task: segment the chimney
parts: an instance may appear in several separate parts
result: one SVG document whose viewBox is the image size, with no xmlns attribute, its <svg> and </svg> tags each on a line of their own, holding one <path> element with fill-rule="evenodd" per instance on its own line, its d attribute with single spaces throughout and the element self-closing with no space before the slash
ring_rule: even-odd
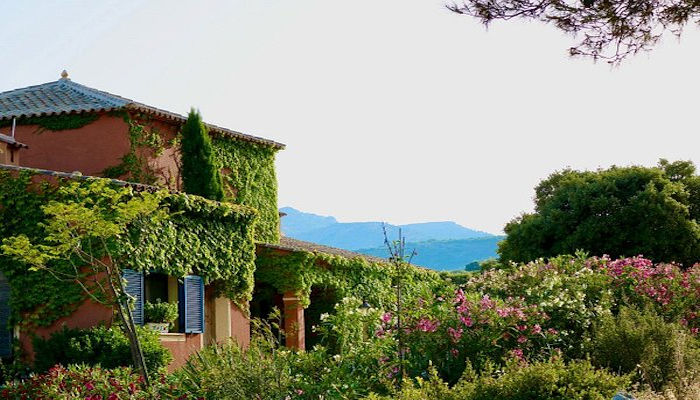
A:
<svg viewBox="0 0 700 400">
<path fill-rule="evenodd" d="M 280 219 L 279 226 L 279 236 L 282 237 L 284 236 L 282 228 L 282 218 L 288 214 L 285 213 L 280 211 L 279 213 L 278 211 L 279 217 L 279 221 Z"/>
</svg>

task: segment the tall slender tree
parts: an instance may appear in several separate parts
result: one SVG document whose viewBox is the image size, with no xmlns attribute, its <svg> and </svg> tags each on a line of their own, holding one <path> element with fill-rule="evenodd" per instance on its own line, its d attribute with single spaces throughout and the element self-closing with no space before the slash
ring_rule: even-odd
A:
<svg viewBox="0 0 700 400">
<path fill-rule="evenodd" d="M 188 118 L 182 129 L 181 151 L 182 155 L 182 178 L 185 192 L 202 196 L 214 200 L 222 200 L 224 195 L 219 168 L 214 159 L 211 139 L 198 111 L 192 108 L 189 113 Z"/>
</svg>

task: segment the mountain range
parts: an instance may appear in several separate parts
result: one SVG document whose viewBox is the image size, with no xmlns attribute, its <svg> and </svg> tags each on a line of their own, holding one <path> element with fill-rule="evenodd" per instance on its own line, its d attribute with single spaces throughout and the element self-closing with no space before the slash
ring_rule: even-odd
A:
<svg viewBox="0 0 700 400">
<path fill-rule="evenodd" d="M 418 223 L 401 225 L 384 224 L 380 222 L 338 222 L 333 216 L 324 216 L 303 212 L 290 207 L 284 207 L 279 210 L 287 215 L 282 218 L 282 233 L 289 237 L 381 257 L 388 255 L 384 242 L 383 226 L 385 225 L 389 240 L 397 239 L 399 229 L 407 241 L 407 251 L 416 250 L 417 254 L 412 260 L 414 264 L 440 270 L 463 270 L 468 264 L 490 258 L 496 257 L 497 244 L 503 237 L 465 227 L 451 221 Z"/>
</svg>

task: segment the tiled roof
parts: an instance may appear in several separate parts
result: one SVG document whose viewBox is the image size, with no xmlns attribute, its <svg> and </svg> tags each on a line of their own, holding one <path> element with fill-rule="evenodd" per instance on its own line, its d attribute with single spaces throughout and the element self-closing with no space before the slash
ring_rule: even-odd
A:
<svg viewBox="0 0 700 400">
<path fill-rule="evenodd" d="M 5 120 L 13 118 L 89 112 L 109 111 L 121 109 L 127 109 L 145 112 L 162 118 L 183 124 L 187 120 L 184 116 L 140 103 L 133 100 L 78 84 L 67 78 L 67 74 L 62 78 L 56 81 L 0 93 L 0 120 Z M 207 124 L 210 132 L 239 139 L 268 145 L 280 149 L 285 148 L 283 144 L 267 139 L 241 133 L 214 125 Z"/>
<path fill-rule="evenodd" d="M 280 238 L 280 244 L 259 243 L 258 245 L 269 248 L 291 251 L 305 251 L 315 253 L 321 253 L 339 256 L 350 259 L 360 257 L 372 262 L 384 263 L 388 263 L 388 260 L 368 255 L 358 253 L 346 250 L 295 239 L 284 236 Z"/>
</svg>

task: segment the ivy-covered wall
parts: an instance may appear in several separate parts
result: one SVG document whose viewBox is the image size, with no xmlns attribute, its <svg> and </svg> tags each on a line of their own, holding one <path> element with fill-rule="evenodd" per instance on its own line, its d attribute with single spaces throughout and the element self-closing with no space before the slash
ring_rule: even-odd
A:
<svg viewBox="0 0 700 400">
<path fill-rule="evenodd" d="M 222 169 L 222 176 L 225 186 L 225 200 L 251 207 L 258 211 L 259 217 L 256 226 L 255 239 L 260 242 L 275 243 L 279 242 L 279 227 L 280 223 L 277 200 L 277 180 L 275 170 L 275 155 L 277 150 L 272 147 L 224 137 L 214 136 L 212 141 L 216 160 Z"/>
<path fill-rule="evenodd" d="M 150 225 L 147 229 L 137 232 L 121 244 L 124 252 L 131 253 L 124 266 L 144 271 L 161 272 L 178 277 L 190 274 L 202 275 L 206 283 L 215 283 L 220 292 L 233 300 L 244 309 L 252 295 L 255 253 L 253 234 L 257 212 L 251 208 L 234 204 L 213 202 L 200 197 L 182 194 L 171 194 L 163 200 L 172 212 L 171 217 L 160 223 Z M 30 272 L 27 266 L 0 254 L 0 269 L 8 279 L 11 289 L 12 322 L 24 325 L 47 326 L 60 317 L 70 315 L 86 295 L 74 281 L 61 281 L 42 272 Z M 0 237 L 24 234 L 33 239 L 43 236 L 41 222 L 45 219 L 41 206 L 52 200 L 60 200 L 57 187 L 68 182 L 63 178 L 49 184 L 44 177 L 32 180 L 35 174 L 30 171 L 14 172 L 0 169 Z M 56 266 L 70 271 L 72 267 L 67 264 Z M 85 180 L 80 182 L 86 186 L 91 180 Z"/>
<path fill-rule="evenodd" d="M 176 122 L 159 120 L 146 113 L 123 110 L 118 110 L 107 113 L 87 113 L 25 118 L 17 120 L 20 125 L 39 125 L 39 130 L 56 131 L 82 128 L 93 123 L 108 119 L 119 121 L 119 127 L 124 130 L 124 148 L 115 161 L 107 161 L 116 157 L 99 158 L 104 164 L 95 173 L 108 178 L 117 178 L 145 184 L 166 186 L 172 189 L 181 190 L 179 173 L 180 163 L 180 125 Z M 222 135 L 212 135 L 215 162 L 220 167 L 227 201 L 257 209 L 259 216 L 254 238 L 259 242 L 277 243 L 279 239 L 279 220 L 277 198 L 277 180 L 275 170 L 275 155 L 278 149 L 273 146 L 250 142 Z M 32 140 L 53 141 L 56 137 L 45 133 Z M 98 154 L 103 150 L 87 147 L 84 151 L 92 155 Z M 31 167 L 55 169 L 50 166 L 25 165 Z M 77 169 L 60 169 L 67 172 Z M 0 125 L 12 122 L 0 121 Z"/>
</svg>

